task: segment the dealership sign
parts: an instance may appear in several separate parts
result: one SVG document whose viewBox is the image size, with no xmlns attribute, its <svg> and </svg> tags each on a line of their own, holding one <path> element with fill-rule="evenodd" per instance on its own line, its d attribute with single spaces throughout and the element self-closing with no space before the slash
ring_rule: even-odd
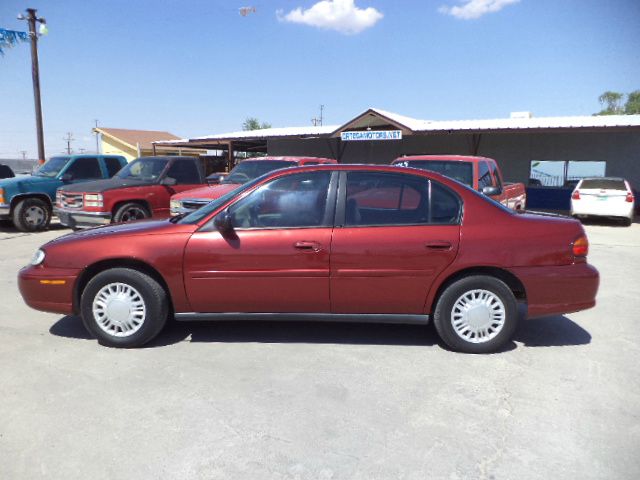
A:
<svg viewBox="0 0 640 480">
<path fill-rule="evenodd" d="M 370 130 L 368 131 L 347 131 L 341 133 L 341 141 L 370 141 L 393 140 L 402 140 L 402 130 L 384 130 L 376 131 Z"/>
</svg>

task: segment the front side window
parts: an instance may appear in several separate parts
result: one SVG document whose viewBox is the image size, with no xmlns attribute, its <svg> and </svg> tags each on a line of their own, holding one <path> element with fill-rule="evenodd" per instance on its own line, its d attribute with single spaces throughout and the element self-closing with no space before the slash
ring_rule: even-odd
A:
<svg viewBox="0 0 640 480">
<path fill-rule="evenodd" d="M 327 198 L 331 172 L 307 172 L 278 178 L 260 187 L 230 207 L 229 212 L 234 228 L 309 228 L 327 226 L 331 225 L 332 219 L 327 217 Z"/>
<path fill-rule="evenodd" d="M 499 171 L 498 172 L 497 164 L 492 164 L 491 167 L 492 174 L 495 180 L 496 186 L 502 188 L 502 183 Z"/>
<path fill-rule="evenodd" d="M 110 178 L 114 176 L 122 167 L 122 166 L 118 158 L 112 157 L 105 157 L 104 159 L 108 175 Z"/>
<path fill-rule="evenodd" d="M 165 158 L 141 157 L 128 164 L 127 166 L 118 172 L 117 177 L 123 179 L 128 179 L 144 181 L 156 181 L 160 176 L 167 165 L 169 160 Z"/>
<path fill-rule="evenodd" d="M 376 226 L 385 225 L 390 226 L 430 224 L 454 224 L 458 222 L 461 203 L 457 196 L 441 185 L 426 178 L 402 175 L 368 172 L 348 172 L 347 177 L 345 211 L 345 226 Z"/>
<path fill-rule="evenodd" d="M 65 172 L 65 174 L 69 174 L 73 180 L 90 180 L 102 178 L 102 175 L 99 163 L 97 158 L 77 158 L 74 162 Z"/>
<path fill-rule="evenodd" d="M 487 162 L 481 160 L 478 164 L 478 188 L 480 192 L 485 187 L 492 186 L 492 180 Z"/>
<path fill-rule="evenodd" d="M 200 173 L 196 164 L 195 161 L 181 160 L 176 160 L 169 169 L 166 176 L 175 179 L 178 184 L 196 184 L 200 183 Z"/>
<path fill-rule="evenodd" d="M 33 175 L 52 178 L 57 176 L 71 158 L 67 156 L 62 157 L 52 157 L 35 171 Z"/>
</svg>

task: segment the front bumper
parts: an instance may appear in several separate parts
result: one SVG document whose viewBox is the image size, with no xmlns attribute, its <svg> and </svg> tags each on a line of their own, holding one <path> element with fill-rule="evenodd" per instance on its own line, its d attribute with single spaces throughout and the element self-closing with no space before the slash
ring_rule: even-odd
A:
<svg viewBox="0 0 640 480">
<path fill-rule="evenodd" d="M 26 304 L 32 308 L 42 311 L 69 315 L 74 313 L 73 298 L 74 285 L 81 270 L 63 269 L 29 265 L 20 270 L 18 277 L 18 284 L 20 292 Z"/>
<path fill-rule="evenodd" d="M 585 262 L 559 266 L 519 267 L 510 269 L 523 283 L 527 295 L 528 313 L 529 318 L 570 313 L 592 308 L 596 303 L 596 296 L 599 285 L 599 274 L 596 268 Z"/>
<path fill-rule="evenodd" d="M 9 219 L 10 217 L 10 205 L 8 204 L 0 204 L 0 219 Z"/>
<path fill-rule="evenodd" d="M 89 212 L 60 208 L 54 208 L 53 212 L 59 219 L 62 225 L 72 228 L 77 228 L 90 227 L 109 224 L 112 220 L 112 214 L 109 212 Z"/>
</svg>

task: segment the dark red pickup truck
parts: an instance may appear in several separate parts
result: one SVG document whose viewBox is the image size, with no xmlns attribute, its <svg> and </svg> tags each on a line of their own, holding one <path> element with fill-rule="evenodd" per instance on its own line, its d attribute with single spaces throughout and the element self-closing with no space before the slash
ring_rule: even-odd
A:
<svg viewBox="0 0 640 480">
<path fill-rule="evenodd" d="M 206 181 L 200 160 L 194 157 L 156 157 L 140 157 L 119 171 L 112 179 L 88 182 L 64 186 L 57 190 L 55 213 L 63 225 L 73 228 L 93 226 L 115 222 L 124 222 L 148 218 L 169 218 L 170 197 L 176 193 L 202 186 Z"/>
<path fill-rule="evenodd" d="M 419 155 L 402 157 L 392 161 L 393 165 L 409 167 L 433 171 L 457 180 L 488 196 L 514 210 L 524 210 L 526 205 L 526 190 L 523 183 L 517 183 L 503 182 L 502 175 L 496 161 L 486 157 L 455 155 Z"/>
</svg>

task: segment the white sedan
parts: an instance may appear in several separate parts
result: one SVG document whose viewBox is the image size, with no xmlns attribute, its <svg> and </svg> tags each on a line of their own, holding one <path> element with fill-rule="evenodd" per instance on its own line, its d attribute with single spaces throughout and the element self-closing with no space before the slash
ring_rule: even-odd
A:
<svg viewBox="0 0 640 480">
<path fill-rule="evenodd" d="M 603 217 L 614 217 L 622 219 L 627 226 L 633 222 L 635 204 L 633 192 L 628 182 L 621 178 L 599 177 L 601 178 L 586 178 L 579 181 L 574 190 L 571 197 L 571 215 L 578 217 L 596 216 Z"/>
</svg>

